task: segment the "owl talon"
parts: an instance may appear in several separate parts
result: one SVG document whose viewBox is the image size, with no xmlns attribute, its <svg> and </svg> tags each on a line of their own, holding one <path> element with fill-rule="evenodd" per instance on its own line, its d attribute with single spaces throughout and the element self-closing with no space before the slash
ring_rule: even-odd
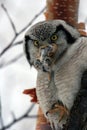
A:
<svg viewBox="0 0 87 130">
<path fill-rule="evenodd" d="M 62 120 L 65 115 L 69 115 L 69 111 L 65 106 L 57 104 L 55 104 L 53 108 L 48 111 L 47 114 L 49 113 L 52 114 L 56 112 L 59 112 L 60 113 L 59 118 L 59 122 Z"/>
</svg>

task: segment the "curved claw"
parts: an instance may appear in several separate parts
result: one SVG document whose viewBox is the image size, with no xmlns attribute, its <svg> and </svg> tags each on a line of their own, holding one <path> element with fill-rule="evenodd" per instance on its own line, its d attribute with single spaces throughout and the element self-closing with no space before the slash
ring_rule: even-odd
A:
<svg viewBox="0 0 87 130">
<path fill-rule="evenodd" d="M 59 112 L 60 116 L 59 114 L 59 122 L 62 120 L 65 115 L 69 115 L 69 110 L 64 106 L 57 103 L 53 106 L 53 108 L 49 110 L 46 114 L 47 116 L 48 113 L 52 114 L 56 112 Z"/>
</svg>

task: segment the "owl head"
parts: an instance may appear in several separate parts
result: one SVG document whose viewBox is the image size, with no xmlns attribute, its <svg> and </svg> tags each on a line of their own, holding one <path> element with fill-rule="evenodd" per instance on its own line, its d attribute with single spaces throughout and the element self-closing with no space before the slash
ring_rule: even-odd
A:
<svg viewBox="0 0 87 130">
<path fill-rule="evenodd" d="M 33 65 L 35 68 L 40 69 L 44 71 L 47 71 L 47 68 L 45 67 L 51 66 L 54 62 L 55 61 L 62 57 L 63 55 L 72 44 L 74 44 L 77 39 L 80 35 L 78 31 L 73 27 L 65 22 L 66 21 L 60 20 L 53 20 L 51 21 L 44 21 L 36 24 L 29 29 L 26 33 L 24 39 L 24 48 L 26 56 L 28 61 L 31 66 Z"/>
</svg>

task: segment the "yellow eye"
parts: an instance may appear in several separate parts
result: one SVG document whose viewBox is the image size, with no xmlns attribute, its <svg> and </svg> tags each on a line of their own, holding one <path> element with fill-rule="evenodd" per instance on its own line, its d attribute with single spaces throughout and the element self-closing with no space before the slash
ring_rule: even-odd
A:
<svg viewBox="0 0 87 130">
<path fill-rule="evenodd" d="M 35 40 L 34 43 L 35 46 L 38 47 L 39 47 L 39 41 Z"/>
<path fill-rule="evenodd" d="M 58 38 L 58 36 L 57 35 L 53 35 L 51 38 L 52 41 L 56 41 Z"/>
</svg>

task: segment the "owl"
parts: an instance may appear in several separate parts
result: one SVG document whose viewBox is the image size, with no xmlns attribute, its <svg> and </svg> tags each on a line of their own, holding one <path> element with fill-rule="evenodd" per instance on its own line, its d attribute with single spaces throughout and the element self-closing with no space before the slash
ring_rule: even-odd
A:
<svg viewBox="0 0 87 130">
<path fill-rule="evenodd" d="M 54 20 L 50 21 L 43 21 L 32 26 L 26 33 L 24 39 L 24 50 L 28 61 L 31 67 L 32 66 L 33 66 L 38 70 L 36 91 L 38 100 L 41 108 L 45 116 L 50 123 L 52 129 L 55 130 L 60 130 L 63 128 L 63 124 L 65 124 L 67 119 L 69 116 L 70 111 L 74 103 L 76 97 L 80 89 L 81 85 L 81 81 L 82 75 L 87 68 L 87 57 L 86 53 L 87 49 L 87 38 L 85 37 L 80 36 L 79 32 L 72 26 L 62 20 Z"/>
</svg>

